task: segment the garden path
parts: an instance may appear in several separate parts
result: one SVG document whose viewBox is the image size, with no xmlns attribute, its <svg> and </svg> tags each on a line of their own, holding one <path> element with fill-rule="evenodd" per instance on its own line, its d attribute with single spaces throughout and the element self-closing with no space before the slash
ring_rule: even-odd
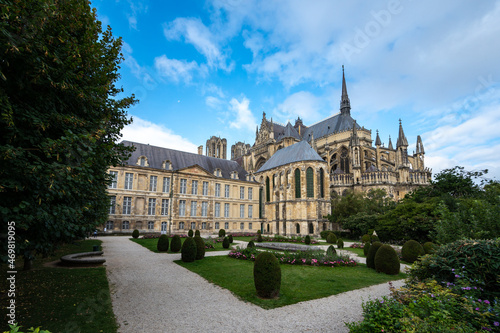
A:
<svg viewBox="0 0 500 333">
<path fill-rule="evenodd" d="M 349 332 L 343 323 L 361 320 L 362 302 L 372 298 L 389 295 L 389 287 L 387 283 L 324 298 L 295 304 L 270 310 L 265 310 L 255 305 L 241 301 L 229 291 L 212 284 L 172 261 L 180 259 L 180 254 L 161 254 L 152 252 L 125 237 L 115 236 L 101 237 L 105 257 L 113 307 L 121 333 L 136 332 L 160 333 L 171 332 L 244 332 L 252 331 L 263 332 Z M 218 252 L 206 252 L 207 256 L 228 254 L 225 250 Z M 396 287 L 401 287 L 404 281 L 396 281 L 392 284 Z"/>
</svg>

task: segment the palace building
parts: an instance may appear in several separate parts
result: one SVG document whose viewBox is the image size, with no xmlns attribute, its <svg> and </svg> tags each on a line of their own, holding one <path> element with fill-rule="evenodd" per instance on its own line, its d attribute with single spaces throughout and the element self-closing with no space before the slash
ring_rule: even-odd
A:
<svg viewBox="0 0 500 333">
<path fill-rule="evenodd" d="M 231 160 L 226 160 L 227 140 L 214 136 L 207 140 L 205 157 L 201 145 L 196 154 L 126 141 L 122 143 L 136 148 L 131 157 L 121 166 L 109 168 L 115 179 L 108 190 L 111 200 L 109 220 L 105 227 L 107 231 L 126 232 L 130 229 L 138 229 L 143 232 L 186 233 L 190 229 L 197 229 L 206 234 L 212 234 L 223 228 L 230 232 L 255 232 L 259 230 L 265 233 L 287 235 L 318 235 L 321 230 L 337 228 L 324 217 L 331 212 L 331 196 L 345 195 L 349 191 L 367 192 L 373 189 L 383 189 L 396 201 L 420 186 L 426 186 L 431 178 L 431 170 L 424 166 L 424 148 L 420 135 L 416 140 L 416 150 L 411 156 L 408 152 L 408 142 L 400 119 L 395 148 L 390 137 L 387 146 L 383 145 L 377 130 L 373 146 L 372 131 L 359 125 L 351 116 L 351 107 L 343 72 L 340 112 L 315 124 L 306 127 L 299 117 L 293 126 L 289 121 L 285 126 L 267 119 L 264 114 L 253 145 L 238 142 L 231 147 Z"/>
</svg>

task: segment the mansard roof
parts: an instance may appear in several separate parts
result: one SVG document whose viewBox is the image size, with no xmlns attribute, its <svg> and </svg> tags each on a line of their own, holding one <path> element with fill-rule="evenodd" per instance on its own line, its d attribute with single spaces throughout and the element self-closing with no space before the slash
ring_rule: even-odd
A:
<svg viewBox="0 0 500 333">
<path fill-rule="evenodd" d="M 296 162 L 307 161 L 320 161 L 326 163 L 309 144 L 305 141 L 301 141 L 290 146 L 283 148 L 279 150 L 267 161 L 264 164 L 257 172 L 261 172 L 265 171 L 281 166 Z"/>
<path fill-rule="evenodd" d="M 143 156 L 147 157 L 149 166 L 150 168 L 161 169 L 164 161 L 170 161 L 172 165 L 172 170 L 175 171 L 196 165 L 200 166 L 212 175 L 216 169 L 221 169 L 221 178 L 231 179 L 231 172 L 237 171 L 239 180 L 246 180 L 247 173 L 237 162 L 229 160 L 202 155 L 166 148 L 128 141 L 121 141 L 126 146 L 133 146 L 136 148 L 129 159 L 125 161 L 125 165 L 136 166 L 139 157 Z"/>
<path fill-rule="evenodd" d="M 306 128 L 303 135 L 303 139 L 310 140 L 310 134 L 313 133 L 315 139 L 317 139 L 330 134 L 344 131 L 353 129 L 353 125 L 356 121 L 348 114 L 343 114 L 339 113 L 335 115 L 319 122 Z M 360 125 L 356 123 L 356 128 L 361 129 Z"/>
</svg>

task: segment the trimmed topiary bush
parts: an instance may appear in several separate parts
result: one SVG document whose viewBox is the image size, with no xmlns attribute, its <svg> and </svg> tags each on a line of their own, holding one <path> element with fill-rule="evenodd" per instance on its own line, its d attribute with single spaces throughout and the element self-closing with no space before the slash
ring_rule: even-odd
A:
<svg viewBox="0 0 500 333">
<path fill-rule="evenodd" d="M 263 239 L 261 234 L 259 233 L 257 238 L 257 242 L 263 242 Z"/>
<path fill-rule="evenodd" d="M 331 245 L 327 248 L 326 255 L 331 258 L 335 256 L 336 256 L 336 251 L 333 245 Z"/>
<path fill-rule="evenodd" d="M 188 232 L 188 237 L 193 237 L 193 231 L 191 228 Z"/>
<path fill-rule="evenodd" d="M 200 231 L 199 230 L 195 230 L 195 235 L 194 233 L 195 237 L 197 236 L 201 236 Z"/>
<path fill-rule="evenodd" d="M 306 245 L 310 245 L 311 243 L 311 238 L 308 234 L 307 236 L 306 234 L 305 239 L 304 241 Z"/>
<path fill-rule="evenodd" d="M 259 231 L 258 229 L 257 234 L 261 234 L 262 233 L 260 229 Z"/>
<path fill-rule="evenodd" d="M 425 253 L 424 249 L 420 243 L 414 240 L 409 240 L 403 245 L 402 250 L 402 259 L 408 263 L 412 263 L 416 261 L 419 257 L 425 255 Z"/>
<path fill-rule="evenodd" d="M 281 269 L 277 259 L 271 252 L 263 252 L 256 257 L 254 265 L 254 282 L 257 293 L 258 296 L 262 298 L 275 298 L 279 296 L 281 281 Z"/>
<path fill-rule="evenodd" d="M 390 275 L 395 275 L 399 274 L 400 270 L 400 265 L 399 258 L 395 250 L 389 245 L 382 245 L 378 250 L 375 255 L 374 262 L 376 272 L 381 272 Z"/>
<path fill-rule="evenodd" d="M 337 245 L 339 249 L 343 249 L 344 247 L 344 243 L 342 239 L 340 237 L 337 241 Z"/>
<path fill-rule="evenodd" d="M 174 235 L 171 241 L 170 248 L 172 252 L 176 253 L 180 251 L 182 246 L 182 242 L 180 236 L 178 235 Z"/>
<path fill-rule="evenodd" d="M 334 232 L 331 230 L 325 230 L 320 232 L 320 236 L 321 238 L 326 240 L 328 236 L 328 234 Z"/>
<path fill-rule="evenodd" d="M 439 246 L 431 242 L 425 242 L 423 246 L 425 254 L 434 254 L 437 249 L 438 247 Z"/>
<path fill-rule="evenodd" d="M 233 236 L 231 235 L 229 235 L 228 238 L 230 244 L 234 243 L 233 242 Z"/>
<path fill-rule="evenodd" d="M 370 247 L 368 253 L 367 252 L 366 263 L 367 267 L 370 268 L 375 269 L 375 264 L 374 262 L 375 256 L 378 250 L 383 244 L 380 242 L 375 242 L 370 245 Z"/>
<path fill-rule="evenodd" d="M 205 254 L 205 243 L 203 239 L 199 236 L 196 236 L 193 238 L 196 244 L 196 255 L 195 259 L 198 260 L 200 260 L 204 258 Z"/>
<path fill-rule="evenodd" d="M 380 241 L 378 236 L 374 235 L 370 236 L 370 239 L 372 243 L 378 241 Z"/>
<path fill-rule="evenodd" d="M 183 262 L 191 262 L 195 261 L 197 253 L 197 246 L 195 240 L 191 237 L 187 237 L 189 238 L 186 238 L 182 246 L 181 253 L 181 258 Z"/>
<path fill-rule="evenodd" d="M 160 252 L 164 252 L 168 251 L 169 245 L 169 239 L 167 235 L 161 235 L 158 240 L 157 245 L 157 250 Z"/>
<path fill-rule="evenodd" d="M 369 249 L 371 245 L 371 243 L 369 242 L 365 242 L 367 243 L 364 243 L 363 249 L 363 253 L 365 257 L 367 257 Z"/>
<path fill-rule="evenodd" d="M 225 229 L 219 229 L 219 237 L 225 237 L 226 231 L 225 233 Z"/>
<path fill-rule="evenodd" d="M 133 229 L 132 236 L 135 240 L 136 239 L 139 237 L 139 230 L 135 229 L 134 231 Z"/>
<path fill-rule="evenodd" d="M 367 234 L 366 234 L 362 236 L 361 241 L 362 243 L 366 243 L 371 241 L 371 236 Z"/>
<path fill-rule="evenodd" d="M 247 246 L 247 248 L 255 248 L 256 247 L 254 242 L 252 241 L 250 241 Z"/>
<path fill-rule="evenodd" d="M 229 240 L 229 238 L 228 237 L 224 237 L 223 242 L 223 248 L 228 249 L 230 245 Z"/>
<path fill-rule="evenodd" d="M 337 240 L 337 239 L 336 235 L 332 232 L 330 232 L 327 237 L 327 243 L 334 244 L 336 244 Z"/>
</svg>

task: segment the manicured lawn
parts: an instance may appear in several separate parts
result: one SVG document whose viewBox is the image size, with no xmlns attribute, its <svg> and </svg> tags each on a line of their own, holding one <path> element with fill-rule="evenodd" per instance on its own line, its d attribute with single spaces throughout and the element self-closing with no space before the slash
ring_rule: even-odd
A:
<svg viewBox="0 0 500 333">
<path fill-rule="evenodd" d="M 146 239 L 139 238 L 135 239 L 134 238 L 130 238 L 130 240 L 148 249 L 153 252 L 160 253 L 157 249 L 157 246 L 158 238 Z M 215 245 L 214 243 L 215 249 L 206 249 L 207 252 L 212 251 L 227 251 L 230 249 L 224 249 L 222 243 L 216 243 Z M 171 239 L 169 239 L 169 250 L 166 252 L 160 252 L 163 253 L 175 253 L 170 250 L 171 243 Z M 182 245 L 185 239 L 186 238 L 181 238 Z"/>
<path fill-rule="evenodd" d="M 233 237 L 233 240 L 236 240 L 248 242 L 254 239 L 256 237 Z"/>
<path fill-rule="evenodd" d="M 364 254 L 364 250 L 361 248 L 356 248 L 344 247 L 343 251 L 344 250 L 345 250 L 355 253 L 360 257 L 365 257 Z"/>
<path fill-rule="evenodd" d="M 92 251 L 92 247 L 102 242 L 98 240 L 87 240 L 64 246 L 54 255 L 44 259 L 38 258 L 34 261 L 32 271 L 22 271 L 22 265 L 17 267 L 16 282 L 16 319 L 23 328 L 22 332 L 33 326 L 54 332 L 117 332 L 117 326 L 111 303 L 109 289 L 105 267 L 79 268 L 60 268 L 44 267 L 42 263 L 54 261 L 64 254 Z M 2 305 L 2 316 L 6 319 L 5 306 L 7 300 L 5 279 L 2 278 L 0 298 Z M 4 320 L 1 327 L 2 331 L 8 329 L 6 320 Z M 2 265 L 2 270 L 7 271 L 6 267 Z"/>
<path fill-rule="evenodd" d="M 405 278 L 407 275 L 400 273 L 397 277 L 375 272 L 364 265 L 353 267 L 324 267 L 281 265 L 282 277 L 280 296 L 278 300 L 265 300 L 257 298 L 253 278 L 253 261 L 232 259 L 226 256 L 218 256 L 216 257 L 207 257 L 201 260 L 190 263 L 184 263 L 178 260 L 176 263 L 198 274 L 213 283 L 229 290 L 242 299 L 267 309 L 275 308 L 300 302 L 329 296 L 394 280 Z"/>
</svg>

